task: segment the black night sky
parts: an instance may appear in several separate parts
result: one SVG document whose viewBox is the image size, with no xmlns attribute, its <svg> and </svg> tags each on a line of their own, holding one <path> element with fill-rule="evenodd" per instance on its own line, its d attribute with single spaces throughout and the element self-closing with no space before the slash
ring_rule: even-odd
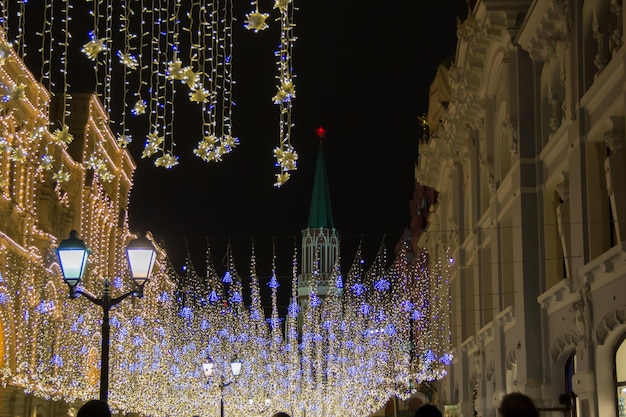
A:
<svg viewBox="0 0 626 417">
<path fill-rule="evenodd" d="M 137 164 L 129 211 L 131 231 L 148 230 L 165 246 L 176 268 L 182 267 L 188 246 L 196 270 L 204 273 L 206 241 L 211 245 L 217 270 L 224 269 L 221 260 L 230 239 L 239 272 L 247 273 L 252 237 L 256 248 L 260 275 L 269 276 L 273 241 L 278 255 L 278 276 L 290 276 L 294 241 L 298 246 L 307 223 L 313 177 L 319 143 L 314 130 L 321 125 L 328 131 L 323 145 L 336 228 L 342 237 L 342 263 L 347 269 L 362 238 L 365 260 L 372 260 L 382 242 L 391 249 L 409 223 L 409 204 L 414 188 L 414 172 L 421 132 L 417 117 L 427 111 L 428 88 L 440 63 L 455 54 L 457 16 L 467 16 L 466 0 L 406 0 L 394 3 L 354 2 L 331 0 L 296 0 L 293 59 L 296 93 L 292 114 L 292 143 L 299 155 L 298 168 L 282 188 L 276 188 L 273 149 L 278 146 L 279 108 L 270 100 L 276 92 L 276 52 L 279 44 L 279 24 L 272 2 L 259 1 L 259 6 L 270 14 L 268 30 L 257 33 L 244 29 L 245 14 L 254 8 L 246 1 L 234 0 L 234 49 L 233 53 L 234 91 L 233 132 L 241 144 L 221 162 L 206 163 L 192 153 L 201 135 L 198 104 L 183 100 L 176 108 L 176 151 L 180 163 L 169 170 L 153 166 L 153 159 L 140 158 L 148 125 L 138 126 L 129 148 Z M 79 50 L 87 40 L 92 20 L 76 1 L 73 8 L 71 47 L 68 56 L 71 91 L 95 91 L 92 62 Z M 42 16 L 41 2 L 28 2 L 28 17 Z M 37 78 L 38 54 L 32 49 L 26 61 Z M 27 28 L 37 27 L 27 20 Z"/>
<path fill-rule="evenodd" d="M 292 116 L 294 123 L 292 143 L 299 154 L 298 169 L 284 186 L 278 189 L 273 186 L 275 170 L 272 151 L 278 144 L 278 108 L 270 101 L 275 92 L 276 67 L 274 53 L 278 44 L 278 23 L 269 18 L 270 30 L 257 33 L 245 30 L 242 23 L 236 24 L 233 69 L 237 83 L 234 90 L 235 110 L 233 125 L 241 144 L 220 163 L 205 163 L 191 153 L 195 140 L 183 145 L 185 133 L 181 130 L 179 157 L 180 164 L 169 171 L 153 167 L 152 162 L 139 158 L 130 208 L 131 228 L 146 228 L 164 242 L 175 264 L 183 263 L 185 242 L 191 249 L 195 267 L 203 271 L 205 242 L 208 237 L 214 254 L 222 253 L 229 237 L 239 269 L 246 272 L 251 238 L 255 240 L 259 265 L 268 264 L 273 239 L 282 262 L 290 262 L 295 238 L 299 245 L 301 229 L 306 228 L 318 141 L 313 130 L 320 125 L 327 129 L 324 147 L 335 225 L 342 237 L 342 257 L 345 265 L 351 261 L 359 241 L 363 239 L 366 261 L 374 256 L 383 239 L 390 248 L 410 222 L 408 204 L 414 188 L 413 170 L 417 157 L 417 143 L 421 132 L 416 117 L 427 110 L 428 88 L 439 63 L 454 54 L 456 43 L 456 18 L 466 14 L 465 0 L 441 0 L 403 1 L 375 8 L 362 3 L 317 0 L 296 2 L 295 31 L 297 38 L 293 52 L 296 92 Z M 235 14 L 241 23 L 250 5 L 235 4 Z M 279 271 L 279 275 L 290 275 L 288 270 Z"/>
</svg>

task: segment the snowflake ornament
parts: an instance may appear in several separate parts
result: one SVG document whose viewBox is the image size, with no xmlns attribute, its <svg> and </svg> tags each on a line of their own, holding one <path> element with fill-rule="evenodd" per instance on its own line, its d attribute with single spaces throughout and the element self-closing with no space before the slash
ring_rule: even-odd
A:
<svg viewBox="0 0 626 417">
<path fill-rule="evenodd" d="M 128 68 L 132 70 L 134 70 L 138 68 L 138 61 L 136 57 L 129 53 L 122 53 L 124 52 L 118 50 L 117 55 L 119 58 L 121 64 Z"/>
<path fill-rule="evenodd" d="M 107 50 L 106 44 L 107 38 L 101 38 L 99 39 L 93 39 L 87 43 L 83 46 L 82 51 L 88 58 L 94 61 L 96 60 L 98 55 L 102 52 Z"/>
<path fill-rule="evenodd" d="M 266 23 L 266 19 L 270 16 L 266 13 L 261 13 L 257 11 L 249 13 L 247 15 L 246 13 L 245 28 L 249 30 L 253 30 L 255 33 L 259 31 L 267 29 L 269 27 Z"/>
</svg>

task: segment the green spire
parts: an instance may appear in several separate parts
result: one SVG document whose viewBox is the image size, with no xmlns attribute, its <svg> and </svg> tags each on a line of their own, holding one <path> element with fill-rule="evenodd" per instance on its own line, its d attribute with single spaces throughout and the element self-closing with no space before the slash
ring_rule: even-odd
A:
<svg viewBox="0 0 626 417">
<path fill-rule="evenodd" d="M 323 228 L 334 229 L 329 190 L 323 153 L 321 140 L 318 152 L 315 177 L 314 178 L 308 224 L 308 229 Z"/>
</svg>

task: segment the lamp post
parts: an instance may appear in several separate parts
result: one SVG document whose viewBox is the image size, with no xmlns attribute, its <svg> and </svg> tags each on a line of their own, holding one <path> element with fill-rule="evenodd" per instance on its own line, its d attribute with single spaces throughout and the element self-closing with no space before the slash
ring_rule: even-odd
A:
<svg viewBox="0 0 626 417">
<path fill-rule="evenodd" d="M 234 379 L 227 382 L 224 381 L 223 374 L 219 383 L 220 393 L 220 417 L 224 417 L 224 397 L 223 392 L 224 388 L 228 386 L 232 383 Z M 210 379 L 213 374 L 215 365 L 211 358 L 208 358 L 208 362 L 203 363 L 203 369 L 204 373 L 208 380 L 207 383 L 210 383 Z M 242 363 L 237 359 L 233 359 L 230 363 L 231 371 L 233 378 L 239 377 L 241 370 Z"/>
<path fill-rule="evenodd" d="M 82 240 L 77 237 L 77 231 L 71 230 L 69 238 L 61 241 L 56 250 L 64 280 L 69 285 L 69 297 L 73 299 L 81 295 L 102 308 L 103 312 L 101 335 L 101 367 L 100 390 L 99 399 L 108 402 L 109 369 L 109 353 L 110 335 L 109 312 L 111 308 L 130 296 L 142 297 L 144 284 L 149 280 L 156 256 L 155 248 L 150 241 L 144 234 L 130 242 L 126 249 L 127 258 L 129 263 L 131 277 L 136 288 L 118 297 L 112 298 L 110 294 L 110 283 L 105 278 L 102 296 L 98 298 L 90 292 L 77 286 L 82 280 L 87 260 L 90 251 Z"/>
</svg>

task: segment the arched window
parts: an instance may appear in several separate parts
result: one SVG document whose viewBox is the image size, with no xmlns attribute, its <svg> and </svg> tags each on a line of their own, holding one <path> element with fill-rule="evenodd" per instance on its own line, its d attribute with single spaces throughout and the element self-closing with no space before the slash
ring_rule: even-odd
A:
<svg viewBox="0 0 626 417">
<path fill-rule="evenodd" d="M 622 339 L 622 340 L 616 351 L 615 362 L 616 385 L 617 391 L 617 401 L 618 417 L 626 417 L 626 334 Z"/>
</svg>

